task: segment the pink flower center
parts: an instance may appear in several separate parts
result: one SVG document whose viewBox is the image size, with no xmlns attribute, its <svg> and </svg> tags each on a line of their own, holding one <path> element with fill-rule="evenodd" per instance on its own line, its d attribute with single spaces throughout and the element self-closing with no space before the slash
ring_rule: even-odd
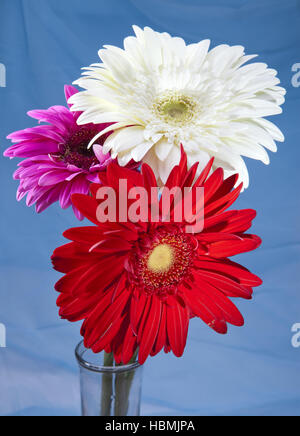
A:
<svg viewBox="0 0 300 436">
<path fill-rule="evenodd" d="M 60 144 L 59 148 L 60 154 L 60 158 L 65 162 L 76 166 L 84 170 L 88 170 L 94 165 L 99 163 L 94 153 L 93 148 L 88 149 L 88 144 L 95 136 L 98 132 L 98 130 L 92 127 L 82 127 L 71 135 L 68 140 L 64 143 Z"/>
</svg>

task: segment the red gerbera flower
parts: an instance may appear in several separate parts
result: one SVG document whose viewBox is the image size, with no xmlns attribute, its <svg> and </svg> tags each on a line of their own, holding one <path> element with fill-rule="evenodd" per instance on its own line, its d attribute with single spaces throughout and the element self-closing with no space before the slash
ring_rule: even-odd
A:
<svg viewBox="0 0 300 436">
<path fill-rule="evenodd" d="M 242 327 L 244 322 L 243 317 L 229 298 L 238 297 L 251 300 L 252 288 L 261 284 L 261 280 L 239 264 L 233 262 L 227 257 L 256 249 L 262 243 L 259 237 L 246 233 L 257 212 L 251 209 L 226 211 L 238 197 L 242 186 L 234 188 L 238 176 L 233 176 L 224 180 L 223 170 L 219 168 L 210 175 L 212 160 L 193 184 L 197 169 L 197 163 L 188 172 L 186 156 L 183 152 L 180 164 L 173 169 L 166 184 L 168 188 L 175 186 L 182 188 L 191 186 L 204 188 L 204 230 L 199 234 L 186 233 L 187 222 L 164 222 L 161 207 L 159 222 L 109 222 L 102 224 L 97 220 L 97 209 L 101 201 L 96 198 L 98 189 L 101 185 L 93 184 L 91 190 L 92 196 L 77 194 L 73 195 L 73 203 L 95 226 L 72 228 L 63 235 L 72 242 L 55 250 L 52 259 L 55 269 L 65 274 L 56 285 L 56 290 L 61 293 L 57 301 L 61 317 L 70 321 L 84 320 L 81 331 L 85 345 L 96 353 L 102 351 L 113 352 L 117 363 L 128 363 L 137 349 L 139 349 L 139 362 L 143 364 L 149 355 L 154 356 L 164 348 L 165 353 L 171 351 L 178 357 L 182 355 L 185 347 L 190 318 L 195 316 L 200 318 L 215 331 L 224 335 L 227 331 L 227 323 Z M 153 171 L 147 164 L 143 165 L 141 174 L 112 163 L 101 177 L 102 186 L 112 187 L 119 198 L 119 179 L 126 179 L 128 190 L 134 186 L 143 187 L 150 193 L 157 184 Z M 175 207 L 173 202 L 171 206 L 171 218 Z"/>
</svg>

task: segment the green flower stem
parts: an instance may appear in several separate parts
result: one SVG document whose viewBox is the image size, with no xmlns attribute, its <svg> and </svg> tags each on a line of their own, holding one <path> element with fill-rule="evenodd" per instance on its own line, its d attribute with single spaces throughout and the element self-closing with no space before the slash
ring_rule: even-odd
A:
<svg viewBox="0 0 300 436">
<path fill-rule="evenodd" d="M 111 416 L 112 408 L 113 383 L 113 374 L 108 372 L 104 372 L 102 376 L 102 383 L 101 406 L 101 416 Z M 107 367 L 111 367 L 115 364 L 114 363 L 113 353 L 106 353 L 105 351 L 104 356 L 104 366 Z"/>
<path fill-rule="evenodd" d="M 133 380 L 134 375 L 134 371 L 127 372 L 125 371 L 115 375 L 115 397 L 114 416 L 127 416 L 128 411 L 129 403 L 130 392 Z M 129 363 L 130 364 L 136 363 L 137 354 L 137 350 Z"/>
<path fill-rule="evenodd" d="M 101 409 L 101 416 L 126 416 L 128 411 L 129 403 L 129 397 L 134 375 L 134 371 L 129 372 L 125 371 L 116 374 L 108 372 L 103 372 L 102 377 Z M 114 360 L 113 353 L 104 353 L 104 367 L 114 367 L 115 363 Z M 131 364 L 136 363 L 137 351 L 129 363 Z M 114 409 L 113 406 L 113 397 L 114 399 Z M 115 365 L 117 367 L 123 365 Z"/>
</svg>

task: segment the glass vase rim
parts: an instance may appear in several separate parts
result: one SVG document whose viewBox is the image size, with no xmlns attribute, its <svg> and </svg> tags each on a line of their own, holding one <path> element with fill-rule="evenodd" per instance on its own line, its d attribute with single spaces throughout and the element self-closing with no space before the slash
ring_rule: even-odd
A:
<svg viewBox="0 0 300 436">
<path fill-rule="evenodd" d="M 133 363 L 126 364 L 122 364 L 118 366 L 109 366 L 97 365 L 93 363 L 89 362 L 82 356 L 84 352 L 88 350 L 84 345 L 84 341 L 82 339 L 78 344 L 75 349 L 75 354 L 77 361 L 81 367 L 94 372 L 101 373 L 105 372 L 110 373 L 117 373 L 131 371 L 138 368 L 142 366 L 138 361 Z"/>
</svg>

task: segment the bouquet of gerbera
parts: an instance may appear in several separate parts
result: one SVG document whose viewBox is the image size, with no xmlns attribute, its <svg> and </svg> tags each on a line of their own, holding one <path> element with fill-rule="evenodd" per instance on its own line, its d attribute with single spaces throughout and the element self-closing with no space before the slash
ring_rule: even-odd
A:
<svg viewBox="0 0 300 436">
<path fill-rule="evenodd" d="M 105 352 L 104 362 L 108 370 L 137 361 L 141 366 L 149 356 L 154 356 L 162 350 L 182 356 L 186 343 L 190 318 L 197 317 L 218 333 L 225 334 L 229 324 L 242 327 L 244 320 L 231 298 L 252 299 L 253 288 L 262 284 L 261 280 L 245 268 L 229 259 L 235 255 L 256 249 L 262 243 L 258 236 L 247 233 L 257 212 L 251 209 L 239 210 L 229 209 L 249 182 L 247 169 L 242 156 L 270 163 L 266 149 L 276 151 L 275 140 L 284 141 L 279 129 L 264 117 L 280 113 L 285 91 L 279 84 L 276 71 L 261 63 L 246 63 L 255 56 L 245 56 L 243 47 L 222 45 L 209 51 L 209 41 L 186 45 L 184 40 L 155 32 L 151 29 L 134 27 L 136 36 L 124 39 L 124 50 L 109 45 L 99 52 L 102 63 L 91 65 L 75 83 L 85 90 L 80 92 L 71 86 L 64 88 L 69 108 L 58 106 L 29 112 L 30 116 L 46 124 L 13 133 L 7 137 L 15 143 L 4 153 L 9 157 L 24 158 L 14 176 L 20 183 L 17 196 L 18 201 L 27 195 L 27 206 L 35 203 L 37 212 L 41 212 L 57 200 L 62 208 L 72 206 L 78 219 L 88 218 L 92 225 L 72 228 L 63 233 L 70 242 L 54 251 L 52 261 L 55 269 L 64 274 L 55 287 L 60 294 L 57 301 L 61 318 L 74 322 L 83 320 L 81 332 L 85 347 L 96 353 Z M 101 414 L 111 414 L 112 375 L 103 374 Z M 130 376 L 123 387 L 116 383 L 117 400 L 123 404 L 114 411 L 119 414 L 126 414 L 132 380 Z"/>
</svg>

